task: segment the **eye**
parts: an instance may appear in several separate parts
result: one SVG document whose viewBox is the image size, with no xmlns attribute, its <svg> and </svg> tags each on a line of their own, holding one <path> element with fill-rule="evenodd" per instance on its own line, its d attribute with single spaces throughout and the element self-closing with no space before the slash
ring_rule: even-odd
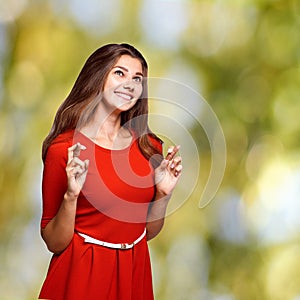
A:
<svg viewBox="0 0 300 300">
<path fill-rule="evenodd" d="M 137 76 L 133 78 L 133 81 L 141 83 L 139 82 L 142 82 L 142 77 L 141 76 Z"/>
<path fill-rule="evenodd" d="M 116 70 L 114 73 L 114 74 L 119 76 L 121 77 L 125 76 L 124 75 L 123 71 L 119 70 Z"/>
</svg>

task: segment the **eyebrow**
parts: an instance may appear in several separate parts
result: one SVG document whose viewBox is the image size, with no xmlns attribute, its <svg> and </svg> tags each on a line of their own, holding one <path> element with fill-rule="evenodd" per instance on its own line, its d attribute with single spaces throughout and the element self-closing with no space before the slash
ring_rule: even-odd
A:
<svg viewBox="0 0 300 300">
<path fill-rule="evenodd" d="M 115 66 L 112 68 L 119 68 L 127 72 L 128 72 L 130 71 L 126 68 L 121 66 Z M 137 71 L 135 75 L 138 75 L 143 77 L 144 75 L 142 73 L 138 72 Z"/>
</svg>

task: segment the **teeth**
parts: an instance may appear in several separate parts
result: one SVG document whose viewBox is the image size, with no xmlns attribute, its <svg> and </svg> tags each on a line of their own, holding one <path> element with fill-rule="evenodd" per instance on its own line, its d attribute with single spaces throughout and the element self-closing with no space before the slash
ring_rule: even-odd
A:
<svg viewBox="0 0 300 300">
<path fill-rule="evenodd" d="M 132 97 L 128 95 L 123 93 L 117 92 L 118 95 L 128 100 L 131 100 L 132 98 Z"/>
</svg>

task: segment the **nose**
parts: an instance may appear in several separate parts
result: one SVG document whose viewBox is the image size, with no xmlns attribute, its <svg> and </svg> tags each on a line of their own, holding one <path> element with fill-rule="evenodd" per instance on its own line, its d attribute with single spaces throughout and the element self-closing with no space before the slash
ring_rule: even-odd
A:
<svg viewBox="0 0 300 300">
<path fill-rule="evenodd" d="M 132 92 L 134 91 L 134 83 L 132 81 L 129 81 L 125 82 L 123 86 L 124 88 L 124 89 L 128 90 Z"/>
</svg>

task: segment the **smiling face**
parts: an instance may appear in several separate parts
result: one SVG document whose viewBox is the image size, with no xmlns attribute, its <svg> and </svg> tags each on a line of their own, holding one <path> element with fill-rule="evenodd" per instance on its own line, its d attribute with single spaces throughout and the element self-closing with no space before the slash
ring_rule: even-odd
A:
<svg viewBox="0 0 300 300">
<path fill-rule="evenodd" d="M 128 55 L 122 55 L 118 60 L 111 70 L 108 75 L 104 87 L 103 96 L 103 104 L 111 109 L 115 110 L 124 111 L 128 110 L 133 107 L 141 95 L 143 90 L 142 81 L 143 83 L 143 72 L 141 62 L 136 58 L 134 58 Z"/>
</svg>

